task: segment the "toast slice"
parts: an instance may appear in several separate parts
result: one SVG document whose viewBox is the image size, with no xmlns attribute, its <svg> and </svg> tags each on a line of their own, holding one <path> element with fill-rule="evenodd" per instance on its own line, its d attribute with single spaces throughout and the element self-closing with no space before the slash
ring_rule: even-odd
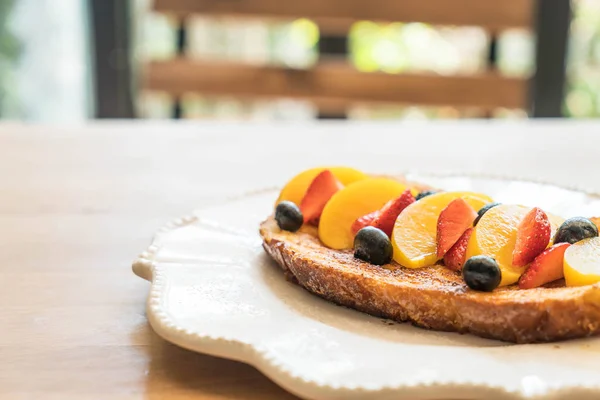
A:
<svg viewBox="0 0 600 400">
<path fill-rule="evenodd" d="M 410 322 L 419 327 L 436 330 L 469 333 L 482 337 L 517 343 L 549 342 L 591 336 L 600 332 L 600 284 L 580 287 L 564 287 L 564 281 L 557 281 L 540 288 L 520 290 L 514 285 L 497 289 L 490 293 L 469 290 L 459 274 L 439 265 L 416 269 L 405 268 L 395 263 L 380 267 L 355 259 L 351 251 L 332 250 L 322 245 L 317 237 L 317 229 L 311 226 L 303 226 L 296 234 L 280 230 L 272 215 L 260 225 L 264 248 L 279 265 L 290 279 L 311 292 L 337 304 L 349 307 L 375 316 L 388 318 L 400 322 Z"/>
</svg>

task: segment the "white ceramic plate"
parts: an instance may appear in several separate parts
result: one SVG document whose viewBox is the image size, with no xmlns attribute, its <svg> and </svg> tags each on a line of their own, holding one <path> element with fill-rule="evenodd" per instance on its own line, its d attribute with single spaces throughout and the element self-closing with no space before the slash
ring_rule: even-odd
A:
<svg viewBox="0 0 600 400">
<path fill-rule="evenodd" d="M 331 304 L 288 282 L 274 262 L 264 253 L 258 233 L 258 225 L 271 211 L 278 192 L 273 190 L 242 197 L 214 207 L 200 210 L 165 227 L 156 235 L 150 247 L 133 264 L 134 273 L 153 282 L 148 301 L 148 318 L 154 330 L 166 340 L 191 350 L 250 363 L 284 388 L 302 397 L 313 399 L 517 399 L 600 398 L 600 337 L 559 343 L 531 345 L 513 345 L 472 336 L 423 330 L 407 324 L 394 323 Z M 513 202 L 535 206 L 566 217 L 576 215 L 591 216 L 600 215 L 600 197 L 544 184 L 488 178 L 415 176 L 408 177 L 449 190 L 467 189 L 483 192 L 502 202 Z"/>
</svg>

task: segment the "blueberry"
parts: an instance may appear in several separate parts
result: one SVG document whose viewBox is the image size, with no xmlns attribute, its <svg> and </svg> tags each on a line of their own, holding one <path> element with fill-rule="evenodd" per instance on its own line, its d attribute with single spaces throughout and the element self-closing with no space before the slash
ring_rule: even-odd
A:
<svg viewBox="0 0 600 400">
<path fill-rule="evenodd" d="M 490 292 L 494 290 L 501 283 L 501 271 L 496 261 L 490 257 L 482 255 L 470 257 L 464 264 L 462 274 L 465 282 L 469 288 L 479 291 Z"/>
<path fill-rule="evenodd" d="M 419 193 L 415 198 L 417 201 L 423 198 L 434 194 L 438 192 L 430 190 L 428 191 L 424 191 Z"/>
<path fill-rule="evenodd" d="M 473 224 L 475 227 L 484 214 L 492 208 L 501 204 L 502 203 L 494 202 L 493 203 L 489 203 L 484 206 L 478 211 L 478 215 L 474 221 Z"/>
<path fill-rule="evenodd" d="M 302 213 L 299 208 L 295 203 L 288 201 L 281 201 L 277 206 L 275 212 L 275 219 L 281 229 L 292 232 L 296 232 L 302 226 L 303 222 L 303 217 Z"/>
<path fill-rule="evenodd" d="M 386 233 L 379 229 L 374 227 L 369 226 L 359 230 L 354 239 L 354 257 L 372 264 L 379 265 L 384 265 L 392 261 L 393 247 Z"/>
<path fill-rule="evenodd" d="M 555 236 L 554 241 L 555 244 L 565 242 L 572 244 L 584 239 L 596 237 L 599 235 L 598 229 L 594 223 L 587 218 L 579 217 L 574 217 L 566 220 L 563 223 L 558 229 Z"/>
</svg>

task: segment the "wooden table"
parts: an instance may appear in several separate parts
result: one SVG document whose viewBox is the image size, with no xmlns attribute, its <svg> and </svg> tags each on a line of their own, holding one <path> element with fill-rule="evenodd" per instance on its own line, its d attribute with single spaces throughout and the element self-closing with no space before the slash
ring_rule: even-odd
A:
<svg viewBox="0 0 600 400">
<path fill-rule="evenodd" d="M 551 178 L 558 183 L 594 184 L 600 190 L 597 175 L 599 123 L 500 123 L 386 124 L 258 125 L 128 122 L 65 127 L 0 124 L 0 399 L 9 399 L 289 399 L 293 398 L 249 366 L 185 351 L 160 340 L 149 327 L 145 315 L 145 299 L 150 285 L 132 274 L 130 263 L 146 246 L 155 230 L 169 220 L 227 196 L 262 187 L 277 185 L 302 168 L 320 164 L 350 164 L 373 171 L 401 171 L 408 168 L 456 171 L 481 170 L 497 174 L 506 172 L 507 156 L 513 169 L 522 171 L 522 177 Z M 576 152 L 580 166 L 551 163 L 531 168 L 536 151 L 554 152 L 557 160 L 566 152 Z M 453 158 L 452 146 L 473 145 L 473 158 Z"/>
</svg>

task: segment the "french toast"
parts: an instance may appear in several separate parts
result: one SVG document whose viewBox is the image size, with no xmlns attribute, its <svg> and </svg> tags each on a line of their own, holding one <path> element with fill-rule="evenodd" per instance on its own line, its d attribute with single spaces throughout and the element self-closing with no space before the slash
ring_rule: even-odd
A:
<svg viewBox="0 0 600 400">
<path fill-rule="evenodd" d="M 525 214 L 530 209 L 493 202 L 483 194 L 460 192 L 448 193 L 425 184 L 406 180 L 404 176 L 368 175 L 348 167 L 315 168 L 301 173 L 287 183 L 276 202 L 278 206 L 286 199 L 300 219 L 309 193 L 319 201 L 323 214 L 315 222 L 298 221 L 291 231 L 282 225 L 276 211 L 259 226 L 265 251 L 278 263 L 287 277 L 307 290 L 332 302 L 373 315 L 434 330 L 473 334 L 482 337 L 516 343 L 534 343 L 558 341 L 597 335 L 600 331 L 600 274 L 587 276 L 583 264 L 578 272 L 568 268 L 565 250 L 582 251 L 583 246 L 547 241 L 551 228 L 553 236 L 558 225 L 565 229 L 566 221 L 536 208 Z M 481 230 L 483 235 L 490 229 L 500 231 L 491 241 L 500 240 L 507 229 L 514 229 L 518 239 L 525 239 L 528 266 L 516 274 L 503 259 L 502 274 L 489 290 L 474 287 L 465 274 L 463 263 L 486 249 L 474 245 L 473 231 Z M 423 240 L 423 236 L 413 236 L 426 224 L 420 214 L 431 214 L 437 203 L 457 196 L 466 199 L 473 206 L 481 207 L 470 229 L 465 230 L 476 213 L 467 209 L 467 223 L 454 232 L 450 230 L 440 231 L 445 215 L 452 222 L 461 221 L 460 213 L 451 213 L 451 206 L 432 214 L 437 220 L 437 257 L 411 259 L 396 257 L 397 244 Z M 356 242 L 360 228 L 368 225 L 382 228 L 383 241 L 390 239 L 394 246 L 394 256 L 382 266 L 358 256 Z M 393 237 L 389 229 L 377 224 L 391 204 L 402 206 L 391 216 L 396 226 L 404 227 L 413 235 Z M 316 178 L 319 174 L 328 175 L 330 180 L 340 179 L 349 189 L 325 195 Z M 440 261 L 440 235 L 449 232 L 454 235 L 450 243 L 457 242 Z M 518 213 L 519 226 L 497 225 L 510 213 Z M 597 237 L 600 218 L 583 219 L 586 230 L 591 225 Z M 507 241 L 505 246 L 491 244 L 501 250 L 493 255 L 502 258 L 506 248 L 517 248 L 516 242 Z M 357 205 L 365 201 L 373 203 L 379 195 L 379 207 L 372 204 L 370 209 L 356 210 Z M 599 254 L 591 257 L 599 269 L 600 239 L 596 238 L 594 249 Z M 354 239 L 354 246 L 348 242 L 348 231 L 338 230 L 344 223 Z M 575 260 L 580 264 L 590 257 L 589 252 Z M 583 235 L 569 242 L 583 245 Z M 423 196 L 437 197 L 437 200 L 422 202 Z M 391 182 L 375 182 L 378 180 L 396 181 L 402 188 L 395 187 Z M 348 223 L 346 206 L 354 213 Z M 547 225 L 544 230 L 537 226 L 544 218 Z M 535 223 L 527 225 L 527 215 L 532 216 Z M 570 275 L 563 274 L 563 258 Z M 382 200 L 394 199 L 381 208 Z M 575 218 L 575 225 L 580 224 L 582 218 Z M 538 244 L 542 233 L 547 237 Z M 409 201 L 401 205 L 405 196 Z M 560 233 L 570 233 L 569 228 Z M 418 193 L 415 199 L 410 193 Z"/>
<path fill-rule="evenodd" d="M 469 333 L 482 337 L 517 343 L 549 342 L 591 336 L 600 332 L 600 284 L 566 288 L 563 280 L 556 281 L 534 289 L 520 290 L 514 285 L 499 288 L 491 292 L 480 292 L 469 289 L 459 274 L 440 265 L 412 269 L 402 267 L 394 262 L 383 266 L 377 266 L 354 258 L 352 250 L 334 250 L 326 247 L 319 241 L 316 226 L 304 225 L 295 233 L 281 230 L 272 215 L 261 224 L 260 229 L 264 249 L 278 263 L 289 279 L 311 292 L 337 304 L 349 307 L 375 316 L 387 318 L 400 322 L 410 322 L 419 327 L 442 331 Z"/>
</svg>

